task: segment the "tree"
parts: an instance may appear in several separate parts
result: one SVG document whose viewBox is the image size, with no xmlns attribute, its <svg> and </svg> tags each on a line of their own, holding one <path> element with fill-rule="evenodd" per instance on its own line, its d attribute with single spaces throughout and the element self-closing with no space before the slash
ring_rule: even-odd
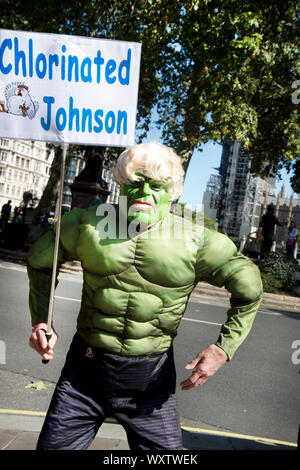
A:
<svg viewBox="0 0 300 470">
<path fill-rule="evenodd" d="M 300 161 L 299 159 L 295 161 L 293 167 L 293 175 L 291 179 L 291 185 L 295 193 L 296 193 L 300 194 Z"/>
<path fill-rule="evenodd" d="M 142 129 L 148 130 L 151 119 L 151 109 L 156 101 L 159 87 L 159 81 L 157 74 L 160 59 L 159 55 L 160 49 L 165 47 L 167 43 L 167 16 L 164 9 L 159 14 L 156 8 L 158 2 L 139 1 L 135 2 L 87 0 L 83 2 L 71 0 L 62 0 L 56 3 L 51 0 L 36 1 L 30 0 L 24 3 L 19 0 L 2 0 L 1 7 L 0 27 L 18 30 L 64 34 L 68 34 L 143 42 L 143 53 L 141 69 L 138 112 L 138 122 L 142 122 Z M 50 172 L 50 176 L 37 210 L 50 205 L 56 192 L 59 175 L 61 152 L 57 148 Z M 111 148 L 107 152 L 107 160 L 113 162 L 120 150 Z M 74 153 L 74 146 L 70 145 L 68 154 Z M 84 152 L 84 146 L 80 147 Z"/>
<path fill-rule="evenodd" d="M 208 216 L 203 212 L 199 212 L 198 210 L 194 210 L 184 203 L 177 203 L 172 206 L 172 213 L 173 213 L 178 216 L 183 217 L 187 219 L 191 219 L 194 223 L 199 223 L 199 221 L 203 222 L 203 226 L 211 230 L 217 230 L 217 223 L 215 222 Z"/>
<path fill-rule="evenodd" d="M 290 169 L 292 161 L 300 156 L 299 124 L 299 112 L 292 100 L 292 85 L 300 71 L 299 56 L 296 44 L 300 44 L 297 32 L 299 14 L 296 1 L 200 1 L 176 1 L 174 19 L 170 29 L 170 42 L 162 58 L 161 79 L 161 89 L 158 106 L 164 141 L 175 147 L 183 159 L 187 167 L 194 149 L 201 149 L 201 145 L 209 140 L 223 141 L 227 137 L 240 141 L 248 154 L 252 156 L 252 171 L 257 174 L 269 175 L 278 171 L 283 167 Z"/>
<path fill-rule="evenodd" d="M 255 0 L 137 0 L 133 2 L 100 0 L 72 1 L 63 0 L 55 5 L 49 0 L 41 2 L 30 0 L 24 3 L 19 0 L 3 0 L 2 7 L 1 27 L 134 41 L 142 42 L 142 55 L 137 122 L 140 141 L 146 137 L 151 120 L 151 112 L 155 109 L 158 114 L 157 124 L 161 130 L 163 142 L 173 147 L 181 157 L 186 170 L 195 149 L 200 149 L 209 140 L 222 141 L 227 137 L 240 141 L 251 158 L 251 171 L 255 174 L 267 175 L 278 173 L 282 168 L 295 169 L 294 162 L 300 157 L 299 120 L 298 107 L 292 102 L 293 86 L 299 74 L 298 36 L 299 18 L 298 2 L 294 0 L 281 1 Z"/>
</svg>

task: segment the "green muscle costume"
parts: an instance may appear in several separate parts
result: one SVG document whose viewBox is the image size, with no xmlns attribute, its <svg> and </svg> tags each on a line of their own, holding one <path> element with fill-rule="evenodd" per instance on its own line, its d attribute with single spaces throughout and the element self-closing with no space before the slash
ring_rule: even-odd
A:
<svg viewBox="0 0 300 470">
<path fill-rule="evenodd" d="M 240 254 L 230 239 L 224 235 L 207 229 L 198 230 L 193 225 L 184 231 L 184 236 L 178 237 L 177 224 L 181 222 L 179 217 L 169 214 L 147 230 L 134 237 L 124 239 L 117 235 L 116 239 L 100 239 L 98 225 L 104 218 L 96 215 L 97 208 L 75 209 L 62 218 L 58 264 L 72 260 L 81 260 L 84 280 L 81 307 L 77 323 L 78 332 L 87 343 L 105 351 L 129 357 L 166 351 L 176 335 L 178 326 L 186 308 L 189 297 L 198 282 L 205 281 L 219 287 L 224 286 L 231 294 L 231 307 L 228 311 L 228 319 L 222 327 L 216 344 L 225 351 L 230 360 L 249 332 L 262 296 L 262 286 L 259 271 L 252 261 Z M 52 228 L 34 244 L 28 255 L 28 273 L 30 281 L 30 308 L 33 325 L 39 322 L 47 322 L 47 316 L 53 259 L 55 232 Z M 167 228 L 171 235 L 165 237 Z"/>
</svg>

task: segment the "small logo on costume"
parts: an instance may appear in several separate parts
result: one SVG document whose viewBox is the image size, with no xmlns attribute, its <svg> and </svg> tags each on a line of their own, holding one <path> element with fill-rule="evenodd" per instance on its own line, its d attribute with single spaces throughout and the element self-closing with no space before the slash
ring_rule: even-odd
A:
<svg viewBox="0 0 300 470">
<path fill-rule="evenodd" d="M 90 359 L 94 357 L 94 355 L 93 351 L 91 347 L 88 347 L 86 353 L 85 357 L 91 358 Z"/>
</svg>

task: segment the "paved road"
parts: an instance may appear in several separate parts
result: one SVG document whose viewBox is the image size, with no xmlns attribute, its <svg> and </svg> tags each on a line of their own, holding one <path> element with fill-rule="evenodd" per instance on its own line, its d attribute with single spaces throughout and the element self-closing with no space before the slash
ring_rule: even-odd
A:
<svg viewBox="0 0 300 470">
<path fill-rule="evenodd" d="M 231 362 L 226 364 L 221 370 L 202 387 L 190 391 L 182 392 L 178 386 L 178 400 L 181 422 L 188 428 L 206 429 L 229 432 L 296 443 L 298 428 L 300 421 L 299 398 L 299 365 L 292 363 L 292 343 L 300 338 L 299 324 L 300 312 L 290 311 L 283 308 L 269 309 L 265 306 L 260 311 L 250 334 Z M 5 364 L 0 364 L 0 409 L 9 409 L 46 411 L 68 347 L 74 332 L 82 286 L 81 275 L 61 273 L 59 286 L 56 292 L 55 311 L 55 326 L 60 334 L 60 338 L 56 348 L 56 360 L 46 366 L 42 364 L 38 355 L 27 346 L 30 329 L 29 313 L 27 305 L 28 285 L 26 273 L 23 266 L 1 261 L 0 266 L 1 290 L 0 345 L 5 345 Z M 210 301 L 193 296 L 190 301 L 175 342 L 175 356 L 177 365 L 178 383 L 189 374 L 184 369 L 185 364 L 202 349 L 217 339 L 220 326 L 226 319 L 227 301 L 210 298 Z M 43 380 L 47 386 L 47 390 L 39 391 L 25 387 L 34 380 Z"/>
</svg>

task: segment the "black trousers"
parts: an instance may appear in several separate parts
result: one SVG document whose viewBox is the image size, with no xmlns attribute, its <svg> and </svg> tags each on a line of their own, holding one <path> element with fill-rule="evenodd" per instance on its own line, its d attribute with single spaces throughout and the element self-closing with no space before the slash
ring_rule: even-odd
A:
<svg viewBox="0 0 300 470">
<path fill-rule="evenodd" d="M 269 253 L 271 250 L 273 244 L 273 240 L 263 240 L 262 242 L 261 249 L 261 253 Z"/>
<path fill-rule="evenodd" d="M 52 398 L 37 445 L 37 450 L 84 450 L 88 448 L 106 417 L 112 416 L 123 426 L 127 434 L 130 450 L 182 450 L 181 430 L 176 408 L 175 390 L 176 384 L 176 377 L 172 346 L 167 352 L 131 358 L 126 358 L 111 354 L 104 353 L 94 348 L 90 348 L 77 333 L 73 339 L 66 361 Z"/>
</svg>

